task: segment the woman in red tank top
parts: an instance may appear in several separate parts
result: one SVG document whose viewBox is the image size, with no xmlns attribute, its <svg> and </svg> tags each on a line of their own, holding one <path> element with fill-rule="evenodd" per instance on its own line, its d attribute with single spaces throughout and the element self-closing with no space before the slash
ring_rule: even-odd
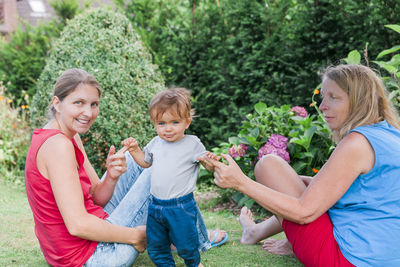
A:
<svg viewBox="0 0 400 267">
<path fill-rule="evenodd" d="M 35 225 L 35 233 L 39 240 L 42 251 L 48 263 L 53 266 L 82 266 L 92 255 L 96 249 L 98 241 L 128 244 L 132 245 L 138 252 L 143 252 L 146 245 L 145 226 L 129 227 L 116 225 L 104 220 L 109 216 L 102 208 L 111 198 L 119 178 L 126 170 L 127 165 L 123 148 L 116 153 L 114 146 L 111 147 L 107 157 L 107 172 L 104 179 L 100 180 L 89 161 L 79 135 L 87 132 L 99 113 L 99 106 L 101 91 L 99 85 L 93 76 L 80 69 L 71 69 L 64 72 L 56 82 L 50 110 L 52 118 L 43 128 L 34 131 L 26 163 L 26 190 L 34 217 Z"/>
</svg>

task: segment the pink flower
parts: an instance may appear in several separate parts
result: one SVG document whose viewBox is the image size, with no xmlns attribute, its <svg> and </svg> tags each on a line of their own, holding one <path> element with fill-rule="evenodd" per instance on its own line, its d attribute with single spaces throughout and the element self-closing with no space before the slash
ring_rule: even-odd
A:
<svg viewBox="0 0 400 267">
<path fill-rule="evenodd" d="M 239 146 L 234 145 L 230 148 L 228 149 L 228 153 L 231 157 L 235 158 L 239 157 L 243 157 L 246 153 L 247 149 L 248 149 L 246 145 L 242 144 L 238 145 Z"/>
<path fill-rule="evenodd" d="M 266 144 L 258 150 L 258 160 L 262 158 L 265 155 L 270 154 L 274 154 L 279 156 L 285 160 L 285 161 L 290 162 L 290 158 L 289 154 L 287 150 L 287 146 L 288 138 L 284 136 L 277 134 L 273 134 L 268 140 Z"/>
<path fill-rule="evenodd" d="M 288 141 L 288 138 L 279 134 L 272 134 L 268 140 L 267 144 L 268 143 L 272 145 L 277 148 L 282 148 L 286 149 L 287 145 L 286 145 Z"/>
<path fill-rule="evenodd" d="M 292 111 L 296 113 L 296 116 L 299 116 L 304 118 L 308 116 L 308 113 L 304 107 L 299 106 L 295 106 L 291 108 L 290 111 Z"/>
</svg>

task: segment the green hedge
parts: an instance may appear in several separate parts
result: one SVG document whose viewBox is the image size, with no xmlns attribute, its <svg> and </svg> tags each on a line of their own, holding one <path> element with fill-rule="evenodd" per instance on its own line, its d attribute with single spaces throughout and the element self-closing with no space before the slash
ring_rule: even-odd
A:
<svg viewBox="0 0 400 267">
<path fill-rule="evenodd" d="M 96 9 L 76 16 L 64 29 L 59 40 L 55 44 L 50 57 L 44 70 L 39 78 L 37 92 L 33 99 L 31 110 L 31 122 L 33 127 L 41 127 L 46 121 L 45 114 L 53 91 L 53 87 L 57 78 L 64 70 L 75 67 L 84 69 L 95 76 L 102 88 L 103 93 L 100 105 L 100 114 L 90 131 L 82 137 L 88 153 L 89 158 L 99 173 L 103 172 L 105 159 L 110 145 L 115 145 L 118 149 L 121 141 L 129 136 L 134 136 L 142 144 L 148 141 L 155 134 L 149 118 L 147 108 L 149 102 L 154 93 L 164 89 L 164 80 L 157 67 L 153 65 L 151 56 L 142 43 L 139 36 L 132 28 L 128 19 L 118 12 L 105 9 Z"/>
</svg>

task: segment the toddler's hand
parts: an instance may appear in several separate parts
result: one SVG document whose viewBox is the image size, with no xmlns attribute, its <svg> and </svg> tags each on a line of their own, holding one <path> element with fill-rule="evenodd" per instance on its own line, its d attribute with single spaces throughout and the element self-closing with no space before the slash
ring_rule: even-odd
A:
<svg viewBox="0 0 400 267">
<path fill-rule="evenodd" d="M 216 161 L 218 161 L 222 158 L 216 154 L 212 152 L 206 151 L 205 156 Z"/>
<path fill-rule="evenodd" d="M 214 166 L 211 162 L 210 159 L 211 159 L 215 161 L 219 161 L 221 157 L 217 156 L 216 154 L 212 152 L 206 151 L 205 155 L 199 157 L 198 159 L 202 164 L 208 171 L 214 171 Z"/>
<path fill-rule="evenodd" d="M 139 147 L 137 142 L 135 138 L 130 137 L 126 139 L 121 142 L 122 146 L 127 147 L 129 151 L 130 153 L 131 151 L 131 153 L 136 151 Z"/>
</svg>

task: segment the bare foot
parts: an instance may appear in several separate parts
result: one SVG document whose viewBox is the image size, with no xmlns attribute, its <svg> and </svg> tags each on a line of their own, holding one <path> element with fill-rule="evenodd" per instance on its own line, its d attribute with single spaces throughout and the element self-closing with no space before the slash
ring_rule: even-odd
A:
<svg viewBox="0 0 400 267">
<path fill-rule="evenodd" d="M 259 241 L 257 236 L 256 235 L 255 231 L 256 231 L 255 227 L 256 223 L 254 222 L 252 212 L 247 207 L 243 207 L 241 210 L 239 217 L 239 221 L 243 229 L 242 236 L 240 242 L 243 244 L 255 244 Z"/>
<path fill-rule="evenodd" d="M 273 239 L 269 238 L 264 241 L 263 248 L 265 250 L 272 254 L 279 255 L 294 255 L 292 247 L 290 243 L 287 239 L 281 240 Z"/>
<path fill-rule="evenodd" d="M 139 253 L 143 253 L 145 251 L 146 247 L 146 226 L 142 225 L 143 226 L 138 226 L 132 229 L 136 230 L 135 231 L 135 236 L 134 241 L 132 244 Z"/>
</svg>

